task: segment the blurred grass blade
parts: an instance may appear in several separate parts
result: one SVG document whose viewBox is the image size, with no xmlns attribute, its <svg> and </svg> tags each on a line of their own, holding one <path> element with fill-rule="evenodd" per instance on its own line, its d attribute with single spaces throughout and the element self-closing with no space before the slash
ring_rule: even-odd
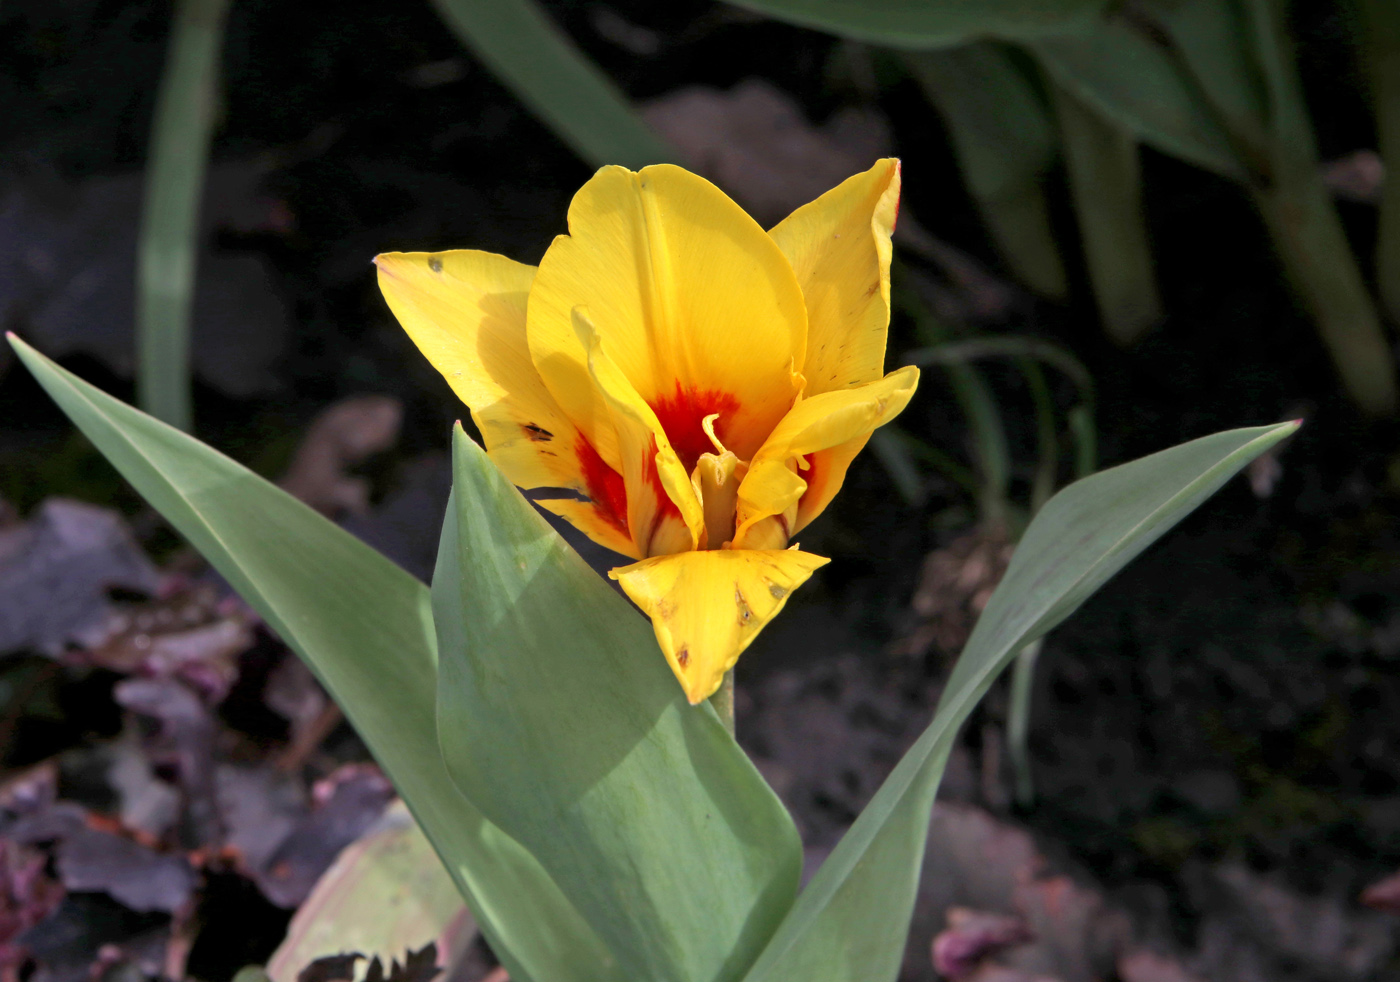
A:
<svg viewBox="0 0 1400 982">
<path fill-rule="evenodd" d="M 573 43 L 534 0 L 432 0 L 441 17 L 467 47 L 585 162 L 594 167 L 617 163 L 634 168 L 658 162 L 677 162 L 676 152 L 635 113 L 625 95 Z"/>
<path fill-rule="evenodd" d="M 1400 324 L 1400 4 L 1392 0 L 1357 0 L 1363 27 L 1361 50 L 1369 83 L 1377 130 L 1380 154 L 1391 178 L 1382 187 L 1379 211 L 1376 252 L 1376 277 L 1382 302 L 1391 320 Z"/>
<path fill-rule="evenodd" d="M 921 364 L 939 364 L 944 367 L 950 389 L 968 421 L 978 481 L 978 501 L 979 521 L 990 527 L 1009 528 L 1011 516 L 1009 494 L 1011 467 L 1010 451 L 1001 415 L 994 396 L 981 373 L 965 359 L 945 359 L 931 358 Z M 948 332 L 912 294 L 902 294 L 901 300 L 914 316 L 917 335 L 931 347 L 912 352 L 913 356 L 954 346 L 959 343 L 948 340 Z"/>
<path fill-rule="evenodd" d="M 1020 39 L 1071 33 L 1088 27 L 1110 4 L 1110 0 L 980 0 L 976 3 L 917 0 L 731 0 L 734 4 L 779 20 L 828 32 L 848 38 L 897 48 L 922 49 L 951 46 L 981 37 Z"/>
<path fill-rule="evenodd" d="M 301 971 L 317 958 L 354 951 L 387 963 L 436 942 L 438 963 L 450 979 L 477 937 L 477 928 L 456 887 L 433 848 L 402 802 L 394 803 L 372 829 L 340 853 L 293 916 L 286 937 L 266 965 L 271 982 L 296 982 Z"/>
<path fill-rule="evenodd" d="M 658 649 L 651 625 L 592 570 L 537 513 L 458 426 L 454 432 L 454 484 L 433 581 L 433 603 L 439 642 L 438 730 L 443 756 L 454 782 L 483 813 L 530 850 L 611 949 L 627 978 L 711 982 L 740 978 L 791 905 L 802 869 L 802 844 L 787 812 L 708 704 L 691 707 Z"/>
<path fill-rule="evenodd" d="M 1372 415 L 1390 415 L 1400 408 L 1395 360 L 1331 197 L 1320 177 L 1314 136 L 1280 10 L 1271 0 L 1245 0 L 1251 16 L 1253 42 L 1268 90 L 1271 158 L 1270 182 L 1253 186 L 1254 198 L 1292 282 L 1315 321 L 1346 389 L 1361 408 Z"/>
<path fill-rule="evenodd" d="M 1098 466 L 1097 449 L 1097 435 L 1092 408 L 1083 404 L 1072 408 L 1067 415 L 1068 424 L 1075 451 L 1075 478 L 1084 478 L 1095 472 Z"/>
<path fill-rule="evenodd" d="M 434 712 L 437 656 L 428 588 L 393 563 L 294 498 L 218 452 L 99 391 L 12 337 L 10 344 L 52 398 L 141 495 L 193 545 L 316 673 L 397 787 L 462 892 L 492 947 L 517 982 L 591 982 L 622 979 L 606 949 L 528 851 L 492 824 L 455 789 L 439 754 Z"/>
<path fill-rule="evenodd" d="M 880 462 L 906 505 L 911 508 L 920 508 L 926 497 L 926 486 L 907 443 L 898 433 L 891 432 L 888 425 L 872 433 L 868 444 L 872 452 Z"/>
<path fill-rule="evenodd" d="M 1155 149 L 1228 177 L 1243 181 L 1247 176 L 1228 135 L 1199 94 L 1192 78 L 1166 49 L 1121 21 L 1103 22 L 1084 34 L 1035 42 L 1030 47 L 1050 76 L 1079 100 Z"/>
<path fill-rule="evenodd" d="M 747 977 L 745 982 L 890 982 L 899 971 L 918 882 L 932 805 L 942 773 L 960 726 L 1016 653 L 1057 626 L 1114 574 L 1200 504 L 1247 463 L 1298 429 L 1296 423 L 1221 432 L 1099 473 L 1065 488 L 1033 519 L 1014 554 L 1009 569 L 989 601 L 950 676 L 932 723 L 901 761 L 799 897 L 792 910 Z"/>
<path fill-rule="evenodd" d="M 1095 399 L 1093 378 L 1080 360 L 1068 350 L 1053 343 L 1039 338 L 1014 335 L 997 335 L 953 341 L 943 341 L 930 346 L 909 351 L 902 359 L 903 363 L 925 366 L 966 363 L 992 357 L 1025 358 L 1034 359 L 1055 368 L 1074 382 L 1084 403 L 1092 405 Z"/>
<path fill-rule="evenodd" d="M 1042 639 L 1038 639 L 1024 646 L 1016 656 L 1013 669 L 1008 710 L 1007 743 L 1014 779 L 1014 798 L 1022 808 L 1032 806 L 1034 799 L 1034 786 L 1028 746 L 1029 738 L 1031 703 L 1035 669 L 1042 646 Z"/>
<path fill-rule="evenodd" d="M 1037 438 L 1037 463 L 1032 482 L 1030 498 L 1030 510 L 1032 517 L 1053 495 L 1058 478 L 1060 453 L 1054 401 L 1043 371 L 1037 362 L 1027 357 L 1016 360 L 1029 389 L 1035 413 Z"/>
<path fill-rule="evenodd" d="M 1079 101 L 1076 96 L 1057 84 L 1053 88 L 1067 172 L 1091 284 L 1104 327 L 1114 342 L 1124 346 L 1134 343 L 1160 321 L 1162 312 L 1141 198 L 1139 148 L 1132 135 Z"/>
<path fill-rule="evenodd" d="M 1053 299 L 1064 299 L 1068 291 L 1064 268 L 1055 242 L 1042 182 L 1056 157 L 1054 126 L 1043 102 L 1003 48 L 985 41 L 954 49 L 906 54 L 906 65 L 945 121 L 962 176 L 1003 256 L 1017 277 L 1037 293 Z"/>
<path fill-rule="evenodd" d="M 148 150 L 142 216 L 138 242 L 136 298 L 138 403 L 152 415 L 187 432 L 192 425 L 190 347 L 191 320 L 199 239 L 199 211 L 219 94 L 220 55 L 229 0 L 177 0 L 164 71 L 159 89 Z"/>
</svg>

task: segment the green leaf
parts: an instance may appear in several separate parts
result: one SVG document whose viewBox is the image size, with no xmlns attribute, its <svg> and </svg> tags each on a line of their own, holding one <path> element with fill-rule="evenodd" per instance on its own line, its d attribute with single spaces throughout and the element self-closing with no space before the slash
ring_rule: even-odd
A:
<svg viewBox="0 0 1400 982">
<path fill-rule="evenodd" d="M 266 966 L 272 982 L 296 982 L 300 972 L 318 958 L 351 952 L 380 957 L 384 964 L 436 942 L 438 962 L 449 979 L 463 960 L 478 930 L 457 888 L 433 848 L 402 802 L 395 802 L 369 832 L 342 850 L 294 915 L 285 938 Z"/>
<path fill-rule="evenodd" d="M 428 590 L 422 583 L 296 499 L 209 447 L 86 384 L 11 335 L 12 347 L 49 394 L 136 490 L 191 542 L 318 675 L 385 769 L 447 867 L 512 979 L 581 982 L 621 978 L 606 949 L 527 851 L 484 818 L 453 786 L 439 754 L 434 718 L 437 655 Z"/>
<path fill-rule="evenodd" d="M 1169 51 L 1123 22 L 1103 22 L 1081 35 L 1036 41 L 1029 46 L 1050 75 L 1080 100 L 1158 150 L 1234 179 L 1243 180 L 1247 177 L 1229 137 L 1199 93 L 1190 75 Z"/>
<path fill-rule="evenodd" d="M 1143 7 L 1160 31 L 1168 37 L 1223 125 L 1230 132 L 1238 155 L 1246 159 L 1251 170 L 1267 173 L 1269 98 L 1265 81 L 1249 40 L 1253 32 L 1248 19 L 1238 0 L 1149 0 Z"/>
<path fill-rule="evenodd" d="M 981 37 L 1027 39 L 1074 32 L 1088 27 L 1109 5 L 1109 0 L 730 0 L 740 6 L 773 18 L 854 39 L 898 48 L 919 49 L 950 46 Z"/>
<path fill-rule="evenodd" d="M 433 602 L 440 651 L 438 725 L 443 756 L 458 787 L 487 816 L 529 849 L 611 949 L 628 978 L 707 982 L 740 978 L 791 905 L 801 872 L 802 848 L 790 817 L 707 703 L 692 708 L 661 655 L 649 624 L 570 549 L 459 427 L 454 434 L 455 481 L 434 577 Z"/>
<path fill-rule="evenodd" d="M 191 427 L 191 372 L 189 351 L 199 229 L 199 209 L 217 106 L 220 55 L 229 0 L 180 0 L 176 4 L 168 55 L 158 93 L 150 140 L 137 251 L 136 311 L 138 362 L 138 401 L 153 415 L 183 430 Z"/>
<path fill-rule="evenodd" d="M 1062 300 L 1068 291 L 1065 273 L 1054 239 L 1042 183 L 1057 154 L 1052 120 L 1038 93 L 1001 47 L 984 41 L 949 50 L 906 54 L 906 65 L 945 121 L 962 175 L 1000 251 L 1020 279 L 1043 296 Z"/>
<path fill-rule="evenodd" d="M 901 761 L 812 880 L 748 976 L 745 982 L 834 982 L 894 980 L 899 969 L 919 875 L 932 804 L 959 727 L 1017 651 L 1057 626 L 1100 586 L 1253 459 L 1296 430 L 1298 422 L 1218 433 L 1085 478 L 1067 487 L 1049 501 L 1027 528 L 1006 574 L 987 605 L 949 679 L 932 723 Z"/>
<path fill-rule="evenodd" d="M 1317 324 L 1320 335 L 1351 398 L 1372 416 L 1394 415 L 1400 407 L 1394 355 L 1328 189 L 1322 184 L 1314 134 L 1286 25 L 1287 11 L 1273 0 L 1243 0 L 1252 30 L 1248 33 L 1268 91 L 1270 150 L 1268 181 L 1254 184 L 1253 196 L 1295 289 Z"/>
<path fill-rule="evenodd" d="M 1162 311 L 1141 197 L 1139 147 L 1132 135 L 1087 106 L 1060 85 L 1053 87 L 1069 182 L 1089 274 L 1101 320 L 1109 336 L 1120 345 L 1133 344 L 1161 320 Z"/>
<path fill-rule="evenodd" d="M 659 162 L 678 162 L 675 150 L 658 135 L 634 112 L 626 96 L 596 67 L 548 17 L 533 0 L 431 0 L 439 13 L 458 38 L 582 159 L 593 167 L 616 163 L 635 168 Z"/>
</svg>

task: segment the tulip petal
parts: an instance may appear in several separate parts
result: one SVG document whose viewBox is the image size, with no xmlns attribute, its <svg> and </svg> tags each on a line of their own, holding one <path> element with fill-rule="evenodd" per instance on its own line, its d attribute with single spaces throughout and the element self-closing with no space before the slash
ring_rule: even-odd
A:
<svg viewBox="0 0 1400 982">
<path fill-rule="evenodd" d="M 528 301 L 528 341 L 535 365 L 560 406 L 614 466 L 621 466 L 606 399 L 590 382 L 587 353 L 572 327 L 572 308 L 583 304 L 601 330 L 603 350 L 661 423 L 675 451 L 687 469 L 713 447 L 701 423 L 715 413 L 718 438 L 742 459 L 752 455 L 792 404 L 802 384 L 798 371 L 805 357 L 806 315 L 802 292 L 782 251 L 741 208 L 708 181 L 672 165 L 655 165 L 635 173 L 617 166 L 603 167 L 576 195 L 569 209 L 569 235 L 557 237 L 543 259 Z"/>
<path fill-rule="evenodd" d="M 818 515 L 839 489 L 854 452 L 849 452 L 849 444 L 857 451 L 872 431 L 895 417 L 907 405 L 917 386 L 920 371 L 912 366 L 897 370 L 877 381 L 804 399 L 782 420 L 752 462 L 739 488 L 738 528 L 734 541 L 736 548 L 747 548 L 761 532 L 763 545 L 771 541 L 771 528 L 762 524 L 766 518 L 790 515 L 793 507 L 798 509 L 787 537 L 794 534 Z"/>
<path fill-rule="evenodd" d="M 621 479 L 566 416 L 535 370 L 525 338 L 526 304 L 535 269 L 494 254 L 469 249 L 439 253 L 388 253 L 376 257 L 379 284 L 390 308 L 415 343 L 471 411 L 491 459 L 515 485 L 528 489 L 554 487 L 571 490 L 590 500 L 541 501 L 603 546 L 639 559 L 627 530 L 625 496 Z"/>
<path fill-rule="evenodd" d="M 579 305 L 572 313 L 575 329 L 588 354 L 588 368 L 592 382 L 609 409 L 618 445 L 627 503 L 627 518 L 636 554 L 645 557 L 699 548 L 705 525 L 703 512 L 687 471 L 678 458 L 653 410 L 637 393 L 603 349 L 599 334 L 585 309 Z"/>
<path fill-rule="evenodd" d="M 682 553 L 649 559 L 608 573 L 651 619 L 660 647 L 692 705 L 717 691 L 723 677 L 764 626 L 781 611 L 791 593 L 830 560 L 795 550 L 721 550 Z"/>
<path fill-rule="evenodd" d="M 872 169 L 852 177 L 791 214 L 769 232 L 788 258 L 804 294 L 808 315 L 807 355 L 802 370 L 807 382 L 807 397 L 880 379 L 883 371 L 890 306 L 891 238 L 898 210 L 900 190 L 900 163 L 893 158 L 880 160 Z"/>
</svg>

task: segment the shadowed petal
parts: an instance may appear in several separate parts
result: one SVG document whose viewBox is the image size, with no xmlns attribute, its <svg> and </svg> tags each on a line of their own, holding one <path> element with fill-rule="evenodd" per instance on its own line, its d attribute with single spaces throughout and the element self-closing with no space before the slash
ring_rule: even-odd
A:
<svg viewBox="0 0 1400 982">
<path fill-rule="evenodd" d="M 627 594 L 651 619 L 661 648 L 692 705 L 715 693 L 724 675 L 761 630 L 783 608 L 789 595 L 829 559 L 794 550 L 706 550 L 653 558 L 609 572 Z"/>
<path fill-rule="evenodd" d="M 527 489 L 558 486 L 588 497 L 589 502 L 543 503 L 603 546 L 637 558 L 626 528 L 626 506 L 620 478 L 563 412 L 535 370 L 525 338 L 525 307 L 536 269 L 498 255 L 472 250 L 459 250 L 440 253 L 389 253 L 376 257 L 379 284 L 389 306 L 410 337 L 469 408 L 491 459 L 514 484 Z"/>
</svg>

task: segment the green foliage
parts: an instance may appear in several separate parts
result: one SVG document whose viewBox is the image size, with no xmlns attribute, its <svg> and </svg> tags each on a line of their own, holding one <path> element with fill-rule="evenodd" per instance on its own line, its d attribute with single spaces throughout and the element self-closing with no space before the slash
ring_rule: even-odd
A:
<svg viewBox="0 0 1400 982">
<path fill-rule="evenodd" d="M 1131 134 L 1081 104 L 1077 97 L 1058 84 L 1053 87 L 1068 176 L 1090 279 L 1103 324 L 1112 339 L 1125 346 L 1138 340 L 1162 318 L 1162 312 L 1142 205 L 1138 143 Z"/>
<path fill-rule="evenodd" d="M 586 162 L 595 167 L 617 163 L 636 168 L 652 163 L 676 161 L 675 151 L 638 117 L 622 92 L 553 24 L 534 0 L 432 0 L 441 17 L 465 45 Z"/>
<path fill-rule="evenodd" d="M 153 415 L 181 429 L 191 429 L 190 321 L 193 301 L 199 228 L 199 209 L 218 99 L 219 63 L 229 0 L 179 0 L 151 133 L 138 250 L 137 296 L 138 400 Z"/>
<path fill-rule="evenodd" d="M 1003 47 L 984 42 L 951 49 L 907 54 L 906 61 L 910 71 L 944 119 L 964 178 L 1000 251 L 1019 278 L 1037 292 L 1054 299 L 1064 299 L 1068 292 L 1065 272 L 1054 239 L 1042 183 L 1056 158 L 1054 125 L 1042 98 Z"/>
<path fill-rule="evenodd" d="M 605 948 L 531 855 L 492 823 L 453 787 L 438 750 L 434 714 L 437 657 L 428 589 L 397 566 L 286 493 L 198 441 L 100 392 L 12 337 L 12 346 L 50 395 L 131 484 L 202 553 L 314 671 L 340 705 L 403 796 L 468 901 L 483 931 L 515 979 L 588 982 L 619 977 Z"/>
<path fill-rule="evenodd" d="M 456 479 L 431 599 L 423 585 L 306 507 L 214 450 L 92 388 L 14 339 L 14 348 L 49 393 L 134 486 L 192 542 L 316 671 L 397 785 L 512 977 L 524 980 L 673 979 L 679 982 L 812 982 L 895 978 L 901 960 L 934 796 L 958 729 L 1014 655 L 1063 621 L 1096 589 L 1250 461 L 1297 429 L 1295 423 L 1216 434 L 1086 478 L 1057 493 L 1036 515 L 952 672 L 935 717 L 804 891 L 792 901 L 802 856 L 790 820 L 709 706 L 688 707 L 638 617 L 572 553 L 458 429 L 455 440 Z"/>
<path fill-rule="evenodd" d="M 907 49 L 925 49 L 951 46 L 981 37 L 1027 39 L 1072 32 L 1090 25 L 1109 5 L 1109 0 L 889 0 L 732 0 L 736 5 L 782 20 L 859 40 Z"/>
<path fill-rule="evenodd" d="M 740 979 L 795 897 L 802 866 L 802 845 L 786 811 L 707 703 L 692 709 L 659 652 L 650 624 L 586 565 L 458 427 L 454 435 L 455 480 L 434 578 L 433 603 L 441 656 L 437 719 L 448 773 L 485 815 L 529 849 L 612 950 L 626 978 L 718 980 Z"/>
<path fill-rule="evenodd" d="M 1016 653 L 1063 621 L 1102 584 L 1254 458 L 1296 430 L 1297 423 L 1222 432 L 1095 474 L 1064 489 L 1045 506 L 1026 530 L 1005 576 L 987 605 L 950 676 L 932 723 L 902 760 L 802 894 L 748 978 L 750 982 L 803 982 L 895 978 L 917 886 L 927 826 L 936 790 L 959 727 Z"/>
<path fill-rule="evenodd" d="M 1035 42 L 1030 47 L 1049 75 L 1087 106 L 1160 151 L 1239 180 L 1245 176 L 1227 132 L 1210 110 L 1196 95 L 1191 77 L 1171 53 L 1127 24 L 1118 21 L 1101 23 L 1080 35 Z"/>
</svg>

